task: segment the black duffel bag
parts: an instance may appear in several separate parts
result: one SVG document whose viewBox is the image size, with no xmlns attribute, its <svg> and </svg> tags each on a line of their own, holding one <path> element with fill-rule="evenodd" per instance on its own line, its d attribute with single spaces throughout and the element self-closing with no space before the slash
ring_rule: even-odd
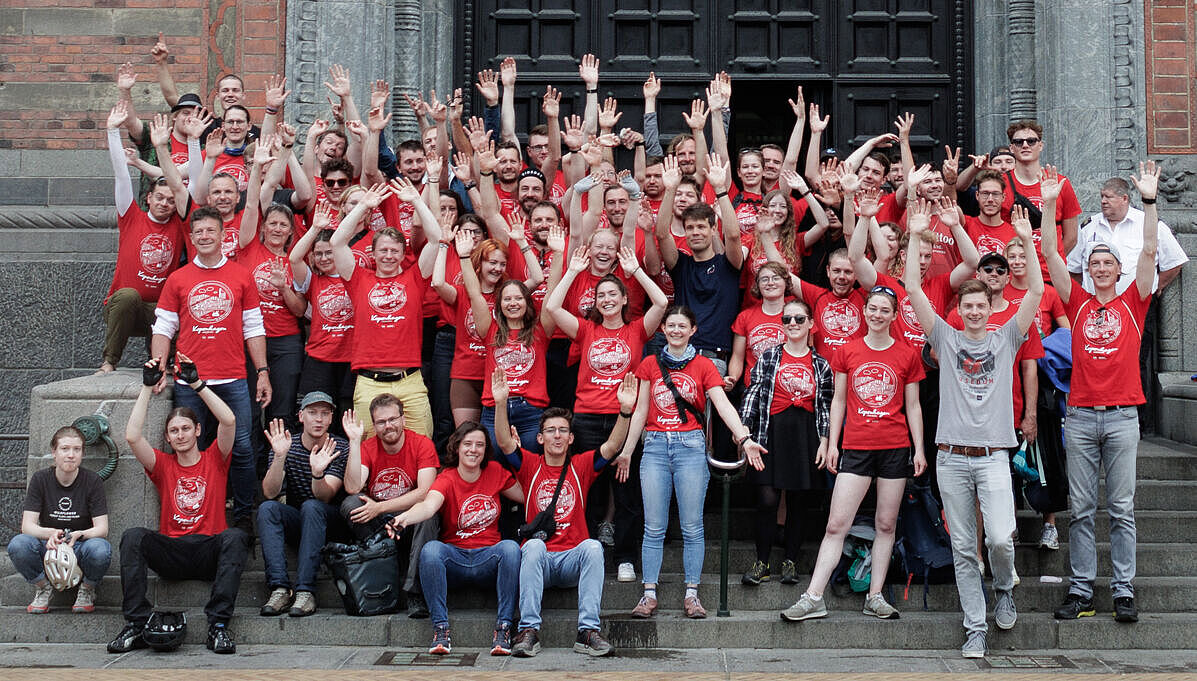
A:
<svg viewBox="0 0 1197 681">
<path fill-rule="evenodd" d="M 386 536 L 385 526 L 378 532 L 357 544 L 327 543 L 320 552 L 331 573 L 347 614 L 357 616 L 369 616 L 396 612 L 406 607 L 406 599 L 401 590 L 405 572 L 399 558 L 400 548 L 397 541 Z"/>
</svg>

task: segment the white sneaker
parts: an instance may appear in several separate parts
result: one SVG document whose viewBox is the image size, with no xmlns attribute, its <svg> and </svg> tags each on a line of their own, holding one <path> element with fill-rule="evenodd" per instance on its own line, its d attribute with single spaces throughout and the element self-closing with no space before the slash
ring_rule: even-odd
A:
<svg viewBox="0 0 1197 681">
<path fill-rule="evenodd" d="M 629 562 L 623 562 L 618 565 L 617 574 L 617 582 L 632 582 L 636 581 L 636 573 L 633 564 Z"/>
<path fill-rule="evenodd" d="M 36 588 L 34 597 L 32 601 L 27 607 L 27 613 L 34 614 L 44 614 L 49 612 L 51 596 L 55 592 L 53 587 L 48 582 Z"/>
<path fill-rule="evenodd" d="M 1013 573 L 1013 586 L 1019 586 L 1021 581 L 1019 576 L 1015 570 Z"/>
<path fill-rule="evenodd" d="M 1058 530 L 1054 524 L 1050 523 L 1044 523 L 1039 545 L 1040 549 L 1051 550 L 1058 550 L 1060 546 Z"/>
</svg>

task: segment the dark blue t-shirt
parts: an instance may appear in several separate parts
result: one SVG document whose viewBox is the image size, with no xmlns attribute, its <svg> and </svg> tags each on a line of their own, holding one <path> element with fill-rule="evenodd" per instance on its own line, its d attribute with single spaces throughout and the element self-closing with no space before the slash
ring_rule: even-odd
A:
<svg viewBox="0 0 1197 681">
<path fill-rule="evenodd" d="M 297 433 L 292 436 L 292 443 L 284 464 L 285 475 L 282 490 L 286 495 L 287 504 L 297 508 L 301 507 L 304 501 L 315 498 L 311 490 L 311 467 L 309 461 L 310 452 L 303 445 L 302 434 Z M 348 442 L 342 437 L 330 434 L 333 439 L 338 456 L 329 463 L 324 475 L 344 479 L 345 467 L 348 454 Z M 272 449 L 268 449 L 268 466 L 273 460 L 274 454 Z"/>
<path fill-rule="evenodd" d="M 674 286 L 675 303 L 691 308 L 697 318 L 697 330 L 691 341 L 697 349 L 731 351 L 733 340 L 732 325 L 740 309 L 740 270 L 732 266 L 724 254 L 717 254 L 711 259 L 698 262 L 690 255 L 679 252 L 676 264 L 669 270 Z"/>
</svg>

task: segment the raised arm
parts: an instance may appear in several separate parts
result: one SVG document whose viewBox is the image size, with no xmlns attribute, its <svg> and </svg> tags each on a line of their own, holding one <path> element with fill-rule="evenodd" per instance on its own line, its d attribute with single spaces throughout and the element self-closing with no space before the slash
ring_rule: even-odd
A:
<svg viewBox="0 0 1197 681">
<path fill-rule="evenodd" d="M 1020 335 L 1025 335 L 1032 325 L 1038 313 L 1040 302 L 1044 292 L 1044 285 L 1041 268 L 1034 248 L 1030 248 L 1026 250 L 1028 261 L 1026 267 L 1027 291 L 1020 303 L 1016 316 Z M 1016 204 L 1011 211 L 1011 219 L 1014 230 L 1024 244 L 1032 244 L 1032 228 L 1026 210 Z"/>
<path fill-rule="evenodd" d="M 250 175 L 248 180 L 245 204 L 246 208 L 242 212 L 242 216 L 238 238 L 238 248 L 245 248 L 253 241 L 256 236 L 261 213 L 260 198 L 262 183 L 262 166 L 277 160 L 271 155 L 279 149 L 278 137 L 273 135 L 269 138 L 261 140 L 255 147 L 255 152 L 250 164 Z"/>
<path fill-rule="evenodd" d="M 457 288 L 446 281 L 449 252 L 453 249 L 457 234 L 457 230 L 450 226 L 442 229 L 442 236 L 438 248 L 431 277 L 430 284 L 440 297 L 444 301 L 451 306 L 456 303 L 457 295 Z"/>
<path fill-rule="evenodd" d="M 502 85 L 501 114 L 500 141 L 509 141 L 518 143 L 515 128 L 515 110 L 514 106 L 515 88 L 517 76 L 517 66 L 515 60 L 511 57 L 506 57 L 500 64 L 500 77 Z"/>
<path fill-rule="evenodd" d="M 876 149 L 881 148 L 886 148 L 899 141 L 898 136 L 892 133 L 884 133 L 870 139 L 857 149 L 843 162 L 849 171 L 856 172 L 859 168 L 864 159 Z"/>
<path fill-rule="evenodd" d="M 644 314 L 642 322 L 647 336 L 651 336 L 662 323 L 668 304 L 668 299 L 665 293 L 649 275 L 637 260 L 634 249 L 629 247 L 623 247 L 619 252 L 620 264 L 625 276 L 634 279 L 644 291 L 651 304 Z"/>
<path fill-rule="evenodd" d="M 559 111 L 561 93 L 551 86 L 546 86 L 546 90 L 542 100 L 542 112 L 546 118 L 546 122 L 549 151 L 548 155 L 540 168 L 546 179 L 546 183 L 551 187 L 561 162 L 562 154 L 562 140 Z"/>
<path fill-rule="evenodd" d="M 691 131 L 695 144 L 695 177 L 701 185 L 707 178 L 708 149 L 704 131 L 709 114 L 702 100 L 696 99 L 691 102 L 690 114 L 683 112 L 684 121 Z"/>
<path fill-rule="evenodd" d="M 727 134 L 722 125 L 723 111 L 729 101 L 724 95 L 723 81 L 720 75 L 716 75 L 706 89 L 706 95 L 711 117 L 714 121 L 711 127 L 711 149 L 713 153 L 718 154 L 721 158 L 730 159 L 728 148 Z M 730 92 L 730 76 L 727 80 L 727 88 Z"/>
<path fill-rule="evenodd" d="M 122 124 L 133 142 L 138 145 L 144 138 L 144 127 L 137 114 L 131 91 L 136 82 L 137 76 L 135 68 L 131 62 L 127 62 L 118 68 L 116 83 L 119 95 L 119 101 L 125 103 L 127 115 Z"/>
<path fill-rule="evenodd" d="M 626 482 L 629 476 L 631 460 L 637 443 L 638 443 L 646 422 L 649 402 L 652 398 L 651 391 L 651 381 L 643 380 L 637 380 L 638 385 L 635 409 L 630 420 L 629 428 L 620 453 L 615 461 L 616 469 L 616 480 L 620 482 Z M 634 371 L 628 374 L 634 376 Z"/>
<path fill-rule="evenodd" d="M 381 107 L 376 107 L 369 110 L 367 118 L 367 128 L 368 132 L 362 152 L 362 164 L 361 181 L 366 184 L 372 184 L 385 181 L 387 177 L 378 169 L 378 155 L 380 134 L 390 123 L 393 114 L 383 115 Z"/>
<path fill-rule="evenodd" d="M 787 100 L 795 116 L 795 122 L 790 135 L 782 165 L 783 170 L 788 170 L 796 173 L 796 167 L 801 148 L 803 136 L 806 125 L 806 106 L 803 95 L 802 87 L 798 85 L 796 99 Z"/>
<path fill-rule="evenodd" d="M 346 281 L 350 280 L 356 267 L 356 260 L 348 242 L 357 231 L 358 227 L 364 217 L 380 204 L 385 193 L 389 191 L 387 186 L 380 183 L 372 187 L 364 193 L 360 202 L 348 214 L 343 217 L 329 240 L 338 274 Z"/>
<path fill-rule="evenodd" d="M 417 258 L 417 263 L 423 277 L 431 276 L 441 235 L 439 220 L 429 207 L 421 200 L 420 193 L 407 178 L 401 176 L 391 181 L 389 187 L 392 193 L 400 200 L 413 206 L 421 227 L 423 236 L 423 243 L 418 239 L 414 227 L 411 241 L 413 248 L 417 247 L 421 248 Z"/>
<path fill-rule="evenodd" d="M 1041 209 L 1041 236 L 1043 244 L 1057 244 L 1056 205 L 1062 187 L 1055 166 L 1048 165 L 1043 168 L 1041 176 L 1040 189 L 1043 202 Z M 1064 259 L 1056 247 L 1048 246 L 1041 249 L 1052 283 L 1063 302 L 1067 304 L 1070 299 L 1073 282 Z M 1028 254 L 1034 250 L 1033 242 L 1024 242 Z"/>
<path fill-rule="evenodd" d="M 627 438 L 631 416 L 634 412 L 638 396 L 638 382 L 633 372 L 629 371 L 623 378 L 617 390 L 617 398 L 619 406 L 619 414 L 612 430 L 606 441 L 601 444 L 597 451 L 598 456 L 608 461 L 620 454 Z"/>
<path fill-rule="evenodd" d="M 300 239 L 296 241 L 289 254 L 289 260 L 292 270 L 293 282 L 307 281 L 312 271 L 307 264 L 306 259 L 320 233 L 331 224 L 332 209 L 330 204 L 326 202 L 316 208 L 309 228 Z"/>
<path fill-rule="evenodd" d="M 593 54 L 585 54 L 581 59 L 579 66 L 579 77 L 583 82 L 586 91 L 583 124 L 584 130 L 589 134 L 596 134 L 598 129 L 599 99 L 598 92 L 599 70 L 599 61 Z"/>
<path fill-rule="evenodd" d="M 907 211 L 907 227 L 910 234 L 904 278 L 904 283 L 909 300 L 925 333 L 929 336 L 936 321 L 937 316 L 931 303 L 921 286 L 919 261 L 919 235 L 929 229 L 932 212 L 932 206 L 923 199 L 908 202 Z"/>
<path fill-rule="evenodd" d="M 165 114 L 157 114 L 151 122 L 150 127 L 151 143 L 154 145 L 163 175 L 175 199 L 177 214 L 181 217 L 186 217 L 189 197 L 188 190 L 172 158 L 169 146 L 170 135 L 169 122 Z"/>
<path fill-rule="evenodd" d="M 164 39 L 164 34 L 160 31 L 158 35 L 158 40 L 151 49 L 151 55 L 157 66 L 157 77 L 161 93 L 167 104 L 172 107 L 177 104 L 179 97 L 177 88 L 169 69 L 169 61 L 170 53 Z"/>
<path fill-rule="evenodd" d="M 162 381 L 164 374 L 159 359 L 152 357 L 143 365 L 143 385 L 133 406 L 126 426 L 125 439 L 138 462 L 144 467 L 147 472 L 151 472 L 155 469 L 156 459 L 154 449 L 145 438 L 143 432 L 150 399 L 155 388 Z"/>
<path fill-rule="evenodd" d="M 645 151 L 648 155 L 663 156 L 664 152 L 661 146 L 656 107 L 656 101 L 661 89 L 661 81 L 655 76 L 655 72 L 651 72 L 642 87 L 642 91 L 644 100 L 643 129 Z"/>
<path fill-rule="evenodd" d="M 177 352 L 179 371 L 178 378 L 188 384 L 200 398 L 218 423 L 215 441 L 223 458 L 227 459 L 232 452 L 236 431 L 235 415 L 231 408 L 211 389 L 200 379 L 196 365 L 184 354 Z"/>
<path fill-rule="evenodd" d="M 741 243 L 740 223 L 734 207 L 728 196 L 728 192 L 731 182 L 730 162 L 720 157 L 716 154 L 710 154 L 708 176 L 718 198 L 718 207 L 722 221 L 725 256 L 733 267 L 738 269 L 742 266 L 744 255 Z"/>
<path fill-rule="evenodd" d="M 461 263 L 461 271 L 463 286 L 469 298 L 475 322 L 476 334 L 481 338 L 486 338 L 493 318 L 489 307 L 482 293 L 478 277 L 469 259 L 469 254 L 472 238 L 464 232 L 459 232 L 457 236 L 457 250 Z"/>
<path fill-rule="evenodd" d="M 522 462 L 519 442 L 512 431 L 507 412 L 507 402 L 510 394 L 505 371 L 502 366 L 496 366 L 491 377 L 491 392 L 495 403 L 494 414 L 494 424 L 495 440 L 498 447 L 498 452 L 514 469 L 518 470 Z"/>
<path fill-rule="evenodd" d="M 261 484 L 263 496 L 267 499 L 275 499 L 282 493 L 285 482 L 285 472 L 286 462 L 292 442 L 292 437 L 281 417 L 272 420 L 263 432 L 273 454 Z"/>
<path fill-rule="evenodd" d="M 803 175 L 812 184 L 817 182 L 820 176 L 821 136 L 828 126 L 830 121 L 830 114 L 820 117 L 820 109 L 818 104 L 810 103 L 809 125 L 811 133 Z"/>
<path fill-rule="evenodd" d="M 348 494 L 357 494 L 364 488 L 368 471 L 361 463 L 361 445 L 364 432 L 364 426 L 358 419 L 354 410 L 350 408 L 344 412 L 342 419 L 342 426 L 348 441 L 348 452 L 345 469 L 344 488 Z"/>
<path fill-rule="evenodd" d="M 128 108 L 123 100 L 119 100 L 111 110 L 107 120 L 106 134 L 109 157 L 114 176 L 114 190 L 115 204 L 118 215 L 123 216 L 133 204 L 134 196 L 126 158 L 120 135 L 120 128 L 128 116 Z"/>
<path fill-rule="evenodd" d="M 681 178 L 678 162 L 675 156 L 666 156 L 663 160 L 663 169 L 662 180 L 665 190 L 659 209 L 655 231 L 657 245 L 663 263 L 667 269 L 673 268 L 678 260 L 678 250 L 671 231 L 675 197 Z"/>
<path fill-rule="evenodd" d="M 544 311 L 569 338 L 576 338 L 580 324 L 578 318 L 570 311 L 563 308 L 565 298 L 579 274 L 590 266 L 590 259 L 587 246 L 581 245 L 575 249 L 568 268 L 551 289 L 544 301 Z M 550 246 L 563 246 L 565 239 L 553 234 L 550 238 Z M 558 263 L 564 259 L 561 253 L 555 252 L 553 267 L 556 271 L 560 266 Z M 559 243 L 554 240 L 559 238 Z"/>
<path fill-rule="evenodd" d="M 963 214 L 955 200 L 945 197 L 941 197 L 938 202 L 939 215 L 941 223 L 948 226 L 955 240 L 958 251 L 961 257 L 961 262 L 950 272 L 950 283 L 953 289 L 975 275 L 980 259 L 980 255 L 975 245 L 963 226 Z"/>
<path fill-rule="evenodd" d="M 1161 170 L 1153 160 L 1139 163 L 1139 176 L 1132 175 L 1131 179 L 1140 193 L 1144 207 L 1144 217 L 1142 239 L 1142 247 L 1136 266 L 1136 283 L 1141 299 L 1152 295 L 1157 265 L 1156 261 L 1158 246 L 1159 223 L 1156 199 Z M 1161 276 L 1161 290 L 1164 284 Z"/>
</svg>

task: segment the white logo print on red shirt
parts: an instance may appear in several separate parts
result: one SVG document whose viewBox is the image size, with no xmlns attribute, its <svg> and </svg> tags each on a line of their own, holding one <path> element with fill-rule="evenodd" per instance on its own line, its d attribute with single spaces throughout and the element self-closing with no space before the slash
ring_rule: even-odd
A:
<svg viewBox="0 0 1197 681">
<path fill-rule="evenodd" d="M 469 497 L 462 503 L 458 513 L 456 536 L 463 539 L 471 537 L 482 532 L 498 517 L 499 509 L 493 497 L 481 494 L 476 494 Z"/>
<path fill-rule="evenodd" d="M 215 324 L 225 319 L 231 312 L 233 308 L 233 292 L 228 285 L 220 281 L 209 280 L 199 283 L 192 287 L 187 297 L 187 304 L 191 316 L 199 322 L 207 324 Z"/>
</svg>

